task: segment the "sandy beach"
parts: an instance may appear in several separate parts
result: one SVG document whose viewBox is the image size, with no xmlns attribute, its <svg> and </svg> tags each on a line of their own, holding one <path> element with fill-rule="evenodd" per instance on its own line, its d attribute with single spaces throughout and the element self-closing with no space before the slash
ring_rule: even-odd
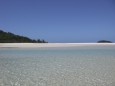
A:
<svg viewBox="0 0 115 86">
<path fill-rule="evenodd" d="M 34 47 L 32 48 L 46 47 L 71 47 L 74 46 L 72 47 L 77 46 L 96 46 L 107 45 L 105 46 L 110 45 L 108 46 L 113 45 L 115 45 L 115 43 L 0 43 L 0 47 L 3 48 L 8 48 L 6 47 L 11 48 L 30 48 Z"/>
</svg>

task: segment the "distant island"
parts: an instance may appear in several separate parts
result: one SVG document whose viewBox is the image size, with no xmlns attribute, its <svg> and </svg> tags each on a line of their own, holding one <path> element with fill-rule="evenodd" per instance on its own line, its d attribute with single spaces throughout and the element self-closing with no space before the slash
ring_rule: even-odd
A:
<svg viewBox="0 0 115 86">
<path fill-rule="evenodd" d="M 96 43 L 113 43 L 111 41 L 105 40 L 101 40 Z"/>
<path fill-rule="evenodd" d="M 28 37 L 17 35 L 10 32 L 6 32 L 2 30 L 0 30 L 0 43 L 49 43 L 44 40 L 39 39 L 37 40 L 28 38 Z"/>
</svg>

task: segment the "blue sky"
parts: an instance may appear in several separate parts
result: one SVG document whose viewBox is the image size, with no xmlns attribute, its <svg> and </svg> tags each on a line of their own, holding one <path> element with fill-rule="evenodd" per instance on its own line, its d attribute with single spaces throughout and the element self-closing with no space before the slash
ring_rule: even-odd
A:
<svg viewBox="0 0 115 86">
<path fill-rule="evenodd" d="M 108 40 L 115 42 L 115 1 L 113 0 L 0 0 L 0 29 L 11 32 L 16 34 L 25 36 L 29 37 L 33 39 L 37 39 L 38 38 L 47 40 L 49 42 L 96 42 L 103 39 Z"/>
</svg>

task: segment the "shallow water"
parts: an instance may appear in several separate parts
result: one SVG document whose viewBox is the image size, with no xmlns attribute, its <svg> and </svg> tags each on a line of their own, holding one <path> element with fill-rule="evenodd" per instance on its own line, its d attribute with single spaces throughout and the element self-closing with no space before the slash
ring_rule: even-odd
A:
<svg viewBox="0 0 115 86">
<path fill-rule="evenodd" d="M 49 48 L 0 48 L 0 86 L 115 86 L 115 46 L 77 46 L 77 47 Z"/>
</svg>

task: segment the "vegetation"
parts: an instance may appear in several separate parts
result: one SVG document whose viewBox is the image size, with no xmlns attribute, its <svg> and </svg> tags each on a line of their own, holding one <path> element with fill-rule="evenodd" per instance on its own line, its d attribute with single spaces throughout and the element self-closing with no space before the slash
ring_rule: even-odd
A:
<svg viewBox="0 0 115 86">
<path fill-rule="evenodd" d="M 98 43 L 113 43 L 110 41 L 105 40 L 102 40 L 98 41 Z"/>
<path fill-rule="evenodd" d="M 39 40 L 37 40 L 28 38 L 28 37 L 17 35 L 14 34 L 9 32 L 5 32 L 1 30 L 0 31 L 0 43 L 48 43 L 44 40 L 37 39 Z"/>
</svg>

